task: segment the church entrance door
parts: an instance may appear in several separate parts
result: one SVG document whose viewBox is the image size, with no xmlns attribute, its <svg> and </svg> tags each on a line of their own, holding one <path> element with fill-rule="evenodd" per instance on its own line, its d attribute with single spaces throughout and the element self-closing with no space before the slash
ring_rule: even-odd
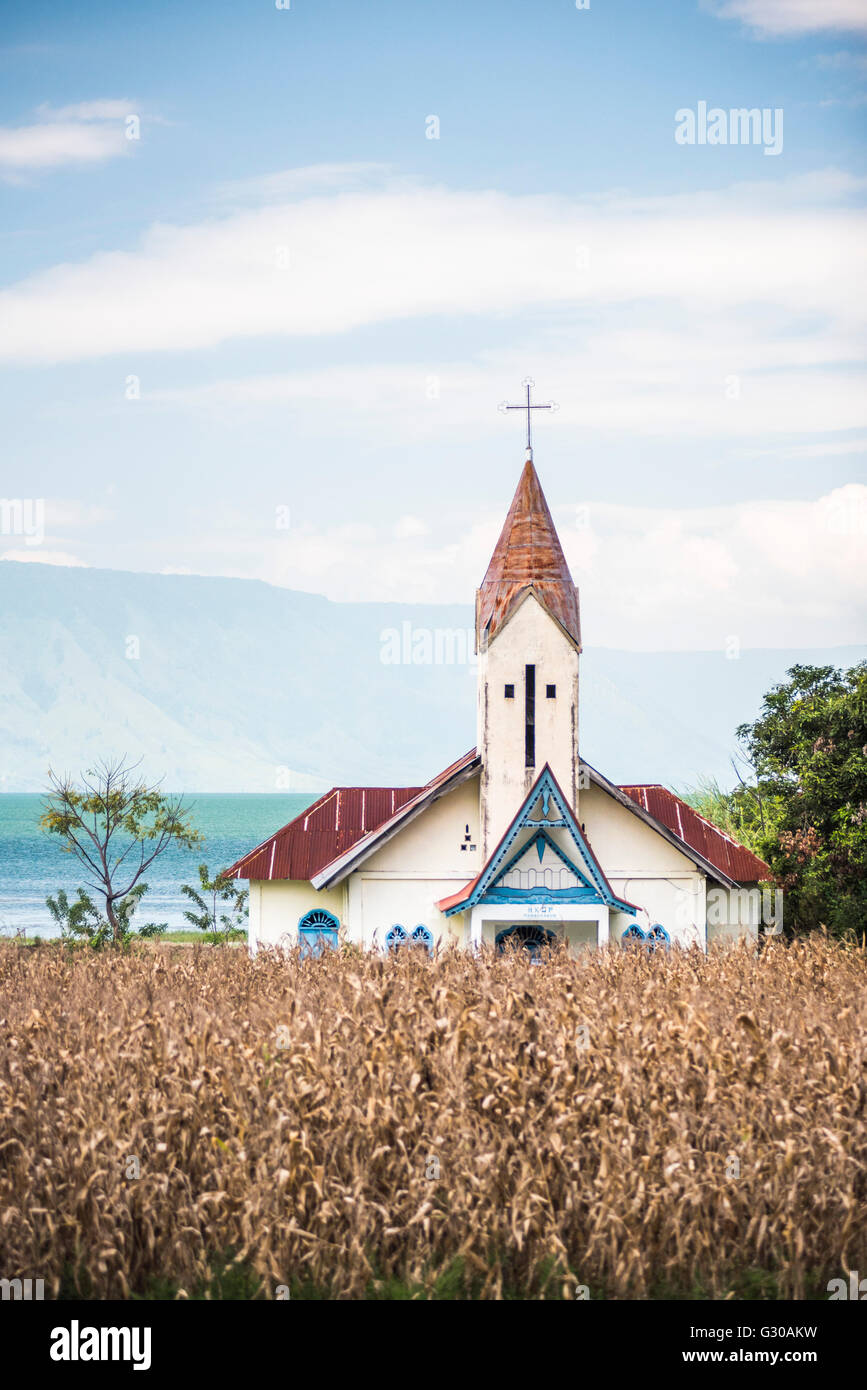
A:
<svg viewBox="0 0 867 1390">
<path fill-rule="evenodd" d="M 498 952 L 520 949 L 526 950 L 534 961 L 541 960 L 543 950 L 554 944 L 556 939 L 553 933 L 535 924 L 515 924 L 499 932 L 494 939 Z"/>
</svg>

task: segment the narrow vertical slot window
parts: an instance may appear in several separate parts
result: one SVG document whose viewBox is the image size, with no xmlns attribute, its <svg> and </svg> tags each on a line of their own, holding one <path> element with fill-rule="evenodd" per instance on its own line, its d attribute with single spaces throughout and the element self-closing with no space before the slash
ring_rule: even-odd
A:
<svg viewBox="0 0 867 1390">
<path fill-rule="evenodd" d="M 535 665 L 526 665 L 525 670 L 525 767 L 535 767 Z"/>
</svg>

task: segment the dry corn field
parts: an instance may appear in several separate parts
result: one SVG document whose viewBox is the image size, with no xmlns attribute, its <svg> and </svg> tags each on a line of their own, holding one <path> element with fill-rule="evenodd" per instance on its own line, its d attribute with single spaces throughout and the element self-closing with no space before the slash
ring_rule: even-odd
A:
<svg viewBox="0 0 867 1390">
<path fill-rule="evenodd" d="M 865 954 L 818 938 L 803 945 L 712 954 L 627 951 L 552 958 L 538 968 L 523 959 L 326 954 L 320 961 L 197 949 L 112 957 L 5 946 L 0 958 L 0 1277 L 44 1277 L 47 1297 L 79 1289 L 93 1297 L 127 1297 L 163 1285 L 167 1296 L 193 1296 L 225 1253 L 249 1274 L 252 1296 L 273 1297 L 281 1284 L 299 1296 L 363 1298 L 397 1284 L 423 1298 L 448 1284 L 450 1297 L 571 1297 L 610 1298 L 732 1295 L 747 1272 L 772 1276 L 775 1297 L 824 1296 L 827 1279 L 867 1266 L 867 1078 L 865 1074 Z"/>
</svg>

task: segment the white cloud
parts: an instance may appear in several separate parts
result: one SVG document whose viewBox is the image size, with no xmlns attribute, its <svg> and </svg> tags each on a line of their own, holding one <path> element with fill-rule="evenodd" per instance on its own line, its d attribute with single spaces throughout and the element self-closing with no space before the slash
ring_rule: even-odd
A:
<svg viewBox="0 0 867 1390">
<path fill-rule="evenodd" d="M 425 522 L 416 516 L 406 515 L 398 520 L 393 529 L 394 536 L 400 540 L 427 535 L 430 529 Z"/>
<path fill-rule="evenodd" d="M 33 550 L 9 550 L 0 555 L 0 561 L 8 561 L 38 563 L 56 566 L 75 567 L 88 567 L 86 562 L 67 552 L 35 549 Z"/>
<path fill-rule="evenodd" d="M 224 200 L 237 202 L 241 201 L 272 202 L 307 194 L 337 190 L 344 191 L 348 188 L 378 182 L 391 173 L 392 166 L 383 163 L 358 161 L 350 163 L 326 163 L 286 170 L 227 183 L 218 188 L 218 196 Z"/>
<path fill-rule="evenodd" d="M 0 128 L 0 168 L 11 172 L 46 168 L 73 163 L 94 163 L 122 154 L 125 142 L 122 130 L 111 126 L 71 123 L 51 123 L 14 128 Z"/>
<path fill-rule="evenodd" d="M 831 645 L 862 642 L 867 611 L 867 571 L 862 563 L 867 534 L 867 486 L 850 484 L 814 500 L 760 500 L 704 509 L 636 509 L 605 505 L 590 507 L 587 530 L 560 532 L 582 594 L 587 642 L 636 648 L 720 648 L 734 635 L 742 646 Z M 626 553 L 630 560 L 626 567 L 615 560 Z"/>
<path fill-rule="evenodd" d="M 88 101 L 57 108 L 44 104 L 37 108 L 37 115 L 43 119 L 53 121 L 64 121 L 68 120 L 87 121 L 125 120 L 127 116 L 136 112 L 137 108 L 135 103 L 124 99 L 101 99 L 94 101 Z"/>
<path fill-rule="evenodd" d="M 853 455 L 867 453 L 867 438 L 845 441 L 783 446 L 771 449 L 747 450 L 742 451 L 741 456 L 750 458 L 775 457 L 795 459 L 806 458 L 820 458 Z"/>
<path fill-rule="evenodd" d="M 115 100 L 99 100 L 55 109 L 45 106 L 38 108 L 39 123 L 15 127 L 0 127 L 0 172 L 13 179 L 26 172 L 79 163 L 96 163 L 128 153 L 131 142 L 126 137 L 124 121 L 136 110 L 129 102 Z"/>
<path fill-rule="evenodd" d="M 763 35 L 776 36 L 800 35 L 822 30 L 867 31 L 867 8 L 862 0 L 711 0 L 710 8 L 721 18 L 740 20 Z"/>
<path fill-rule="evenodd" d="M 579 449 L 590 431 L 641 436 L 682 436 L 741 440 L 781 434 L 831 435 L 867 427 L 867 372 L 849 365 L 863 355 L 863 346 L 844 335 L 786 338 L 762 331 L 748 321 L 705 318 L 700 338 L 689 321 L 678 332 L 656 328 L 657 307 L 635 309 L 631 330 L 613 331 L 585 326 L 581 351 L 570 342 L 532 351 L 533 373 L 544 393 L 561 403 L 556 422 L 537 425 L 540 439 L 550 429 Z M 435 361 L 414 366 L 401 362 L 336 366 L 309 371 L 218 381 L 202 387 L 155 391 L 154 404 L 178 405 L 205 413 L 291 409 L 296 429 L 321 434 L 324 408 L 329 430 L 386 433 L 391 444 L 434 440 L 446 444 L 455 437 L 519 439 L 514 421 L 507 421 L 492 408 L 503 395 L 503 382 L 519 382 L 527 371 L 525 348 L 486 354 L 473 361 Z M 851 441 L 809 444 L 817 456 L 856 450 Z M 438 395 L 428 396 L 429 381 L 436 380 Z"/>
<path fill-rule="evenodd" d="M 804 178 L 792 186 L 741 185 L 723 192 L 640 199 L 527 197 L 404 186 L 312 197 L 235 213 L 187 227 L 154 225 L 135 252 L 103 252 L 78 265 L 59 265 L 12 286 L 0 298 L 0 356 L 20 362 L 72 361 L 112 354 L 210 348 L 226 341 L 268 335 L 295 337 L 343 333 L 365 325 L 435 315 L 505 316 L 532 311 L 559 313 L 643 302 L 656 304 L 664 316 L 675 306 L 699 315 L 770 307 L 795 315 L 823 315 L 851 327 L 863 318 L 866 302 L 852 290 L 867 261 L 864 213 L 823 199 L 842 186 L 837 174 L 817 178 L 810 203 Z"/>
<path fill-rule="evenodd" d="M 554 518 L 581 597 L 585 644 L 641 650 L 723 649 L 731 636 L 743 646 L 822 646 L 862 642 L 867 618 L 867 570 L 862 562 L 867 538 L 867 486 L 850 484 L 811 500 L 755 500 L 701 508 L 639 507 L 612 503 L 554 507 Z M 280 586 L 325 594 L 334 600 L 471 604 L 503 523 L 504 508 L 478 522 L 439 528 L 436 534 L 397 536 L 394 524 L 299 526 L 283 536 L 242 540 L 229 556 L 219 542 L 220 570 L 229 561 L 233 576 L 258 578 Z M 201 555 L 196 572 L 216 572 L 207 561 L 218 555 L 216 544 L 212 556 Z"/>
<path fill-rule="evenodd" d="M 84 502 L 78 499 L 62 498 L 46 498 L 46 508 L 47 522 L 50 529 L 97 526 L 113 520 L 116 514 L 113 510 L 100 504 Z"/>
</svg>

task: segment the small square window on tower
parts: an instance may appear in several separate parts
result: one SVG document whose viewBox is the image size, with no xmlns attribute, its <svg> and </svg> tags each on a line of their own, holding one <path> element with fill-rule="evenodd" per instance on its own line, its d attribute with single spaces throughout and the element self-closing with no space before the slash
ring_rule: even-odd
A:
<svg viewBox="0 0 867 1390">
<path fill-rule="evenodd" d="M 552 699 L 556 698 L 556 684 L 546 684 L 546 698 Z"/>
<path fill-rule="evenodd" d="M 515 688 L 514 684 L 506 684 L 504 690 L 505 699 L 514 699 L 515 692 Z"/>
</svg>

